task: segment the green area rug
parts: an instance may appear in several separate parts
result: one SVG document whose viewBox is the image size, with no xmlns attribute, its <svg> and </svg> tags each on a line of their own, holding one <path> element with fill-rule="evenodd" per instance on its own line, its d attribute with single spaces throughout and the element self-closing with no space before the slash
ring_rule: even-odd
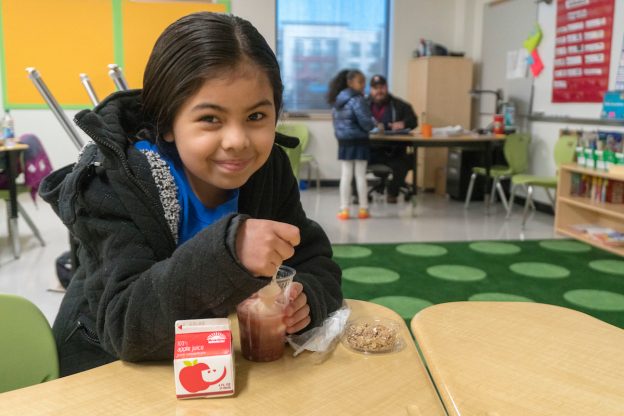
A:
<svg viewBox="0 0 624 416">
<path fill-rule="evenodd" d="M 467 242 L 391 244 L 334 245 L 334 258 L 343 269 L 343 291 L 346 298 L 365 300 L 386 306 L 394 310 L 408 323 L 416 312 L 433 304 L 457 301 L 520 301 L 553 304 L 581 311 L 624 329 L 624 258 L 620 257 L 573 240 L 543 240 L 545 241 Z"/>
</svg>

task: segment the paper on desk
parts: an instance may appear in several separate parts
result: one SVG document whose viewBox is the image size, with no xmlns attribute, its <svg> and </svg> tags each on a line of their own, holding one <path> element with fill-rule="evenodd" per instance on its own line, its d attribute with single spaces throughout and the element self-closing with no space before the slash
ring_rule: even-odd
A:
<svg viewBox="0 0 624 416">
<path fill-rule="evenodd" d="M 450 126 L 434 128 L 432 130 L 433 135 L 436 136 L 447 136 L 460 135 L 464 133 L 465 131 L 461 125 L 456 125 L 454 126 Z"/>
</svg>

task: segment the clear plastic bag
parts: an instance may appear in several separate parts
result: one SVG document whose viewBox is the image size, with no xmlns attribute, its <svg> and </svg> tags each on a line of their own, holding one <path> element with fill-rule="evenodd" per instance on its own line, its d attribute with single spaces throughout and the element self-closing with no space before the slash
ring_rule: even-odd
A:
<svg viewBox="0 0 624 416">
<path fill-rule="evenodd" d="M 343 306 L 328 316 L 321 326 L 313 328 L 300 335 L 291 335 L 286 338 L 288 342 L 294 350 L 293 356 L 295 357 L 305 350 L 313 351 L 317 359 L 322 361 L 327 354 L 333 350 L 339 341 L 351 311 L 347 305 L 343 303 Z"/>
</svg>

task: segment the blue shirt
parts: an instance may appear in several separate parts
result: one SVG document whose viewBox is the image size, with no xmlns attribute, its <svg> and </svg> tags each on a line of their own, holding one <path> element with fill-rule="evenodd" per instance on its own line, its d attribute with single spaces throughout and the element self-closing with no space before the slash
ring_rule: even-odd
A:
<svg viewBox="0 0 624 416">
<path fill-rule="evenodd" d="M 178 188 L 177 198 L 180 206 L 180 219 L 178 235 L 178 245 L 181 245 L 203 229 L 219 220 L 230 213 L 236 213 L 238 210 L 239 189 L 232 191 L 230 196 L 226 202 L 214 208 L 206 208 L 193 191 L 183 168 L 180 164 L 173 161 L 168 157 L 161 153 L 156 145 L 146 140 L 135 143 L 135 149 L 142 150 L 152 151 L 158 154 L 166 162 Z"/>
</svg>

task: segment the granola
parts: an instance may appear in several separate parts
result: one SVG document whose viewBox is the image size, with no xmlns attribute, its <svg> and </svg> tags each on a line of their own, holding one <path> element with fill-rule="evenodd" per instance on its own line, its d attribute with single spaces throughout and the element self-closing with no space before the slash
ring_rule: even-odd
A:
<svg viewBox="0 0 624 416">
<path fill-rule="evenodd" d="M 394 349 L 397 344 L 397 332 L 395 328 L 380 322 L 373 321 L 369 322 L 356 322 L 348 324 L 345 333 L 345 341 L 350 347 L 358 351 L 374 353 L 388 352 Z"/>
</svg>

